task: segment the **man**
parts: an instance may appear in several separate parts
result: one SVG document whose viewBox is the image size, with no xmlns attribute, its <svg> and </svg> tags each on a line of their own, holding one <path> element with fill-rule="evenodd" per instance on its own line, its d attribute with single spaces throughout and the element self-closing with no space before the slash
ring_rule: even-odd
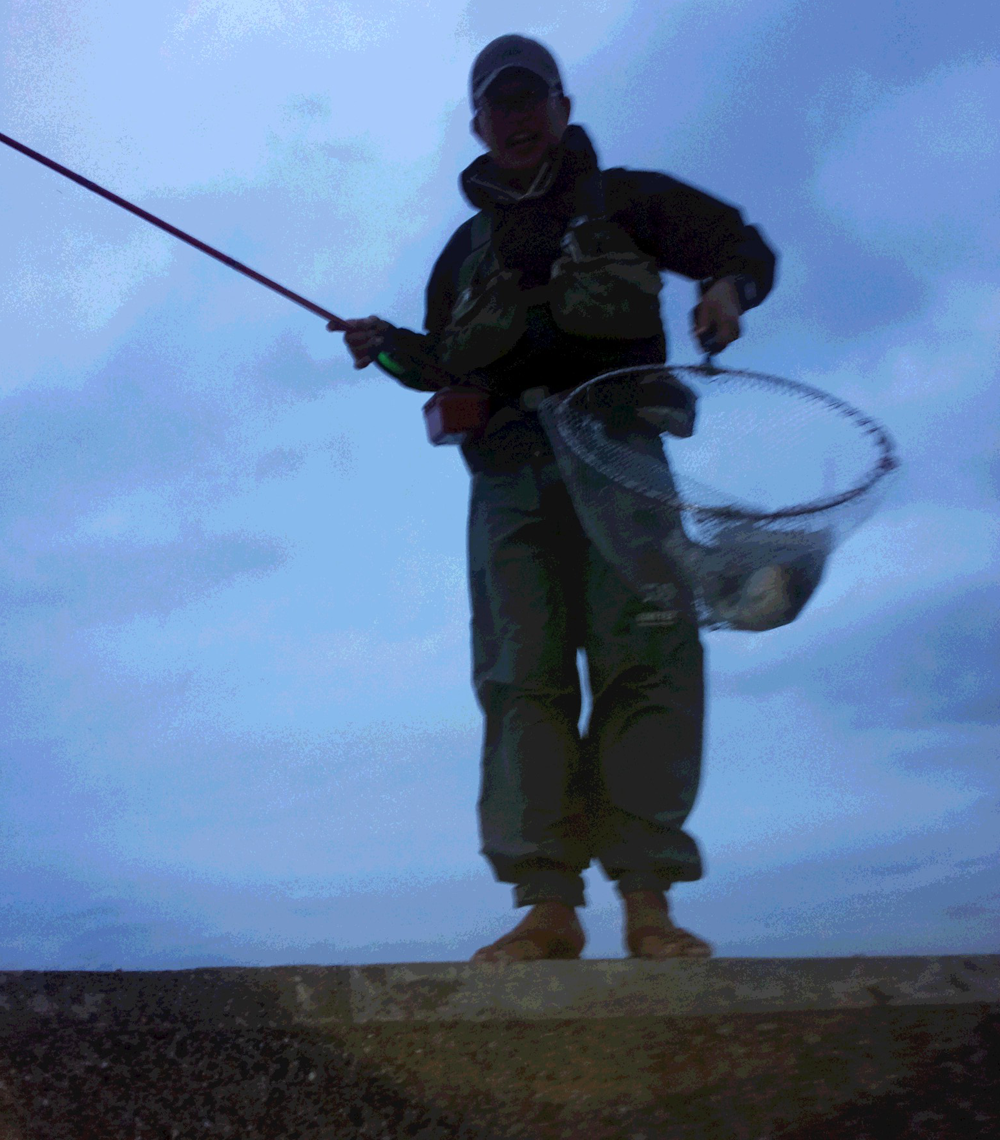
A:
<svg viewBox="0 0 1000 1140">
<path fill-rule="evenodd" d="M 620 169 L 602 172 L 585 130 L 569 123 L 571 109 L 556 62 L 544 46 L 519 36 L 502 36 L 483 49 L 471 69 L 472 129 L 488 150 L 462 173 L 462 190 L 479 213 L 459 227 L 438 259 L 428 284 L 425 336 L 372 317 L 348 322 L 345 340 L 358 369 L 375 362 L 406 386 L 428 392 L 442 387 L 440 367 L 489 387 L 488 422 L 461 445 L 471 479 L 468 537 L 474 687 L 485 721 L 479 818 L 482 849 L 498 880 L 515 884 L 514 906 L 532 908 L 512 932 L 474 954 L 473 962 L 579 957 L 586 940 L 574 908 L 585 905 L 582 872 L 595 856 L 625 903 L 625 945 L 633 957 L 708 956 L 709 944 L 671 922 L 665 893 L 673 883 L 702 877 L 699 848 L 682 827 L 694 804 L 701 763 L 704 697 L 702 648 L 693 609 L 668 622 L 638 621 L 644 606 L 584 536 L 535 409 L 543 395 L 567 390 L 604 371 L 666 360 L 666 339 L 659 313 L 660 272 L 671 271 L 698 282 L 701 296 L 693 314 L 693 334 L 720 350 L 740 335 L 739 315 L 765 298 L 773 282 L 775 255 L 736 209 L 664 174 Z M 581 701 L 577 648 L 585 651 L 593 705 L 585 736 L 578 733 Z M 661 449 L 658 433 L 630 435 L 634 446 Z"/>
</svg>

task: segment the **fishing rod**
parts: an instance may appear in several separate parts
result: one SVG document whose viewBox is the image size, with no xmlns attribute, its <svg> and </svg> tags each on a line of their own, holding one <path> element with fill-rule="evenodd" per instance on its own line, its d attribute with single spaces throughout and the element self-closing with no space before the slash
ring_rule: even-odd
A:
<svg viewBox="0 0 1000 1140">
<path fill-rule="evenodd" d="M 345 331 L 348 326 L 343 319 L 236 260 L 92 181 L 0 132 L 0 142 L 51 169 L 219 261 L 325 319 L 331 331 Z M 449 403 L 449 392 L 438 391 L 433 399 L 424 406 L 424 413 L 433 442 L 455 442 L 461 437 L 442 426 L 436 426 L 436 418 L 443 414 L 448 425 L 457 417 L 457 422 L 463 431 L 468 427 L 467 392 L 459 393 L 459 401 Z M 433 377 L 442 389 L 448 388 L 457 379 L 429 359 L 424 362 L 424 372 Z"/>
<path fill-rule="evenodd" d="M 345 331 L 348 327 L 343 319 L 236 260 L 92 181 L 0 132 L 0 142 L 64 176 L 257 282 L 278 293 L 326 320 L 331 331 Z M 425 374 L 437 381 L 439 389 L 423 408 L 431 442 L 435 444 L 461 442 L 467 431 L 476 426 L 484 426 L 489 410 L 481 391 L 475 401 L 471 390 L 481 387 L 474 376 L 465 377 L 461 391 L 452 390 L 458 379 L 429 359 L 422 362 Z M 712 353 L 719 351 L 714 341 L 714 326 L 699 337 L 706 354 L 702 369 L 712 375 L 717 373 L 711 362 Z"/>
<path fill-rule="evenodd" d="M 207 244 L 177 228 L 90 180 L 0 132 L 0 142 L 16 150 L 119 206 L 235 270 L 289 299 L 313 313 L 324 318 L 334 326 L 334 331 L 343 331 L 347 326 L 343 320 L 323 308 Z"/>
</svg>

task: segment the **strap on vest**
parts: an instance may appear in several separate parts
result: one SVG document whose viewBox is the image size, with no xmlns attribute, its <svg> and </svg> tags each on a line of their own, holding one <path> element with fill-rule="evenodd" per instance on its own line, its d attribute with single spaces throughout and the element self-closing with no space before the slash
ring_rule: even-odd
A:
<svg viewBox="0 0 1000 1140">
<path fill-rule="evenodd" d="M 471 233 L 472 243 L 472 253 L 476 252 L 490 242 L 492 234 L 492 225 L 490 217 L 485 211 L 481 211 L 473 217 Z"/>
<path fill-rule="evenodd" d="M 584 179 L 578 188 L 577 195 L 577 209 L 581 212 L 572 220 L 571 226 L 585 219 L 591 220 L 604 219 L 606 212 L 606 204 L 604 183 L 602 172 L 598 169 Z"/>
<path fill-rule="evenodd" d="M 470 286 L 477 270 L 488 251 L 492 237 L 492 224 L 490 216 L 484 211 L 480 211 L 472 218 L 470 252 L 460 267 L 457 283 L 456 295 L 460 297 Z"/>
</svg>

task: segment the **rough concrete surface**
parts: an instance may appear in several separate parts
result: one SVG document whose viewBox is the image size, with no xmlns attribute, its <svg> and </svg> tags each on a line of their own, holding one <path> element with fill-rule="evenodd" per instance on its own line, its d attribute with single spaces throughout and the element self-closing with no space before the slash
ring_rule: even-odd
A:
<svg viewBox="0 0 1000 1140">
<path fill-rule="evenodd" d="M 976 1140 L 1000 1136 L 1000 1002 L 957 987 L 952 1000 L 932 999 L 942 959 L 924 962 L 924 993 L 883 990 L 865 1006 L 844 999 L 837 1007 L 694 1012 L 697 992 L 712 993 L 704 971 L 659 968 L 671 964 L 617 963 L 642 983 L 687 987 L 687 1011 L 578 1016 L 361 1019 L 351 1015 L 351 969 L 378 970 L 399 982 L 399 967 L 171 971 L 154 973 L 0 973 L 0 1140 L 134 1140 L 139 1137 L 333 1140 L 356 1137 L 635 1140 L 805 1140 L 888 1140 L 893 1137 Z M 531 1006 L 552 985 L 555 963 L 534 963 L 472 977 L 455 964 L 441 964 L 481 987 L 513 986 Z M 804 960 L 804 976 L 837 982 L 862 960 Z M 903 990 L 920 961 L 899 959 Z M 791 959 L 774 965 L 774 977 L 788 979 Z M 980 972 L 995 980 L 999 959 L 990 958 Z M 758 983 L 767 960 L 754 960 Z M 785 994 L 810 988 L 800 979 Z M 420 963 L 401 968 L 418 977 Z"/>
</svg>

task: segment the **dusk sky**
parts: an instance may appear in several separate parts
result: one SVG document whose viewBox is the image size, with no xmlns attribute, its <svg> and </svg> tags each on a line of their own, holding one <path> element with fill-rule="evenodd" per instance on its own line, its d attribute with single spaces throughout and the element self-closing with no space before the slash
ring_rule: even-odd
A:
<svg viewBox="0 0 1000 1140">
<path fill-rule="evenodd" d="M 0 129 L 347 318 L 375 314 L 419 330 L 427 274 L 452 231 L 471 214 L 457 177 L 480 150 L 469 130 L 468 71 L 479 48 L 506 31 L 538 37 L 552 49 L 602 165 L 661 170 L 738 206 L 779 254 L 776 288 L 717 363 L 802 380 L 856 405 L 888 427 L 903 464 L 878 512 L 835 551 L 817 595 L 793 625 L 766 633 L 706 633 L 709 709 L 703 785 L 688 827 L 704 850 L 706 877 L 671 892 L 675 916 L 728 957 L 983 953 L 1000 949 L 998 560 L 1000 556 L 999 7 L 990 3 L 644 0 L 563 4 L 284 0 L 0 0 Z M 469 477 L 457 448 L 429 445 L 417 394 L 372 368 L 359 372 L 323 321 L 12 150 L 0 146 L 0 486 L 0 969 L 93 969 L 464 960 L 523 916 L 480 854 L 476 814 L 482 723 L 471 685 L 465 543 Z M 618 898 L 596 865 L 587 872 L 586 959 L 623 956 Z M 687 325 L 696 285 L 668 276 L 663 299 L 673 362 L 697 362 Z"/>
</svg>

